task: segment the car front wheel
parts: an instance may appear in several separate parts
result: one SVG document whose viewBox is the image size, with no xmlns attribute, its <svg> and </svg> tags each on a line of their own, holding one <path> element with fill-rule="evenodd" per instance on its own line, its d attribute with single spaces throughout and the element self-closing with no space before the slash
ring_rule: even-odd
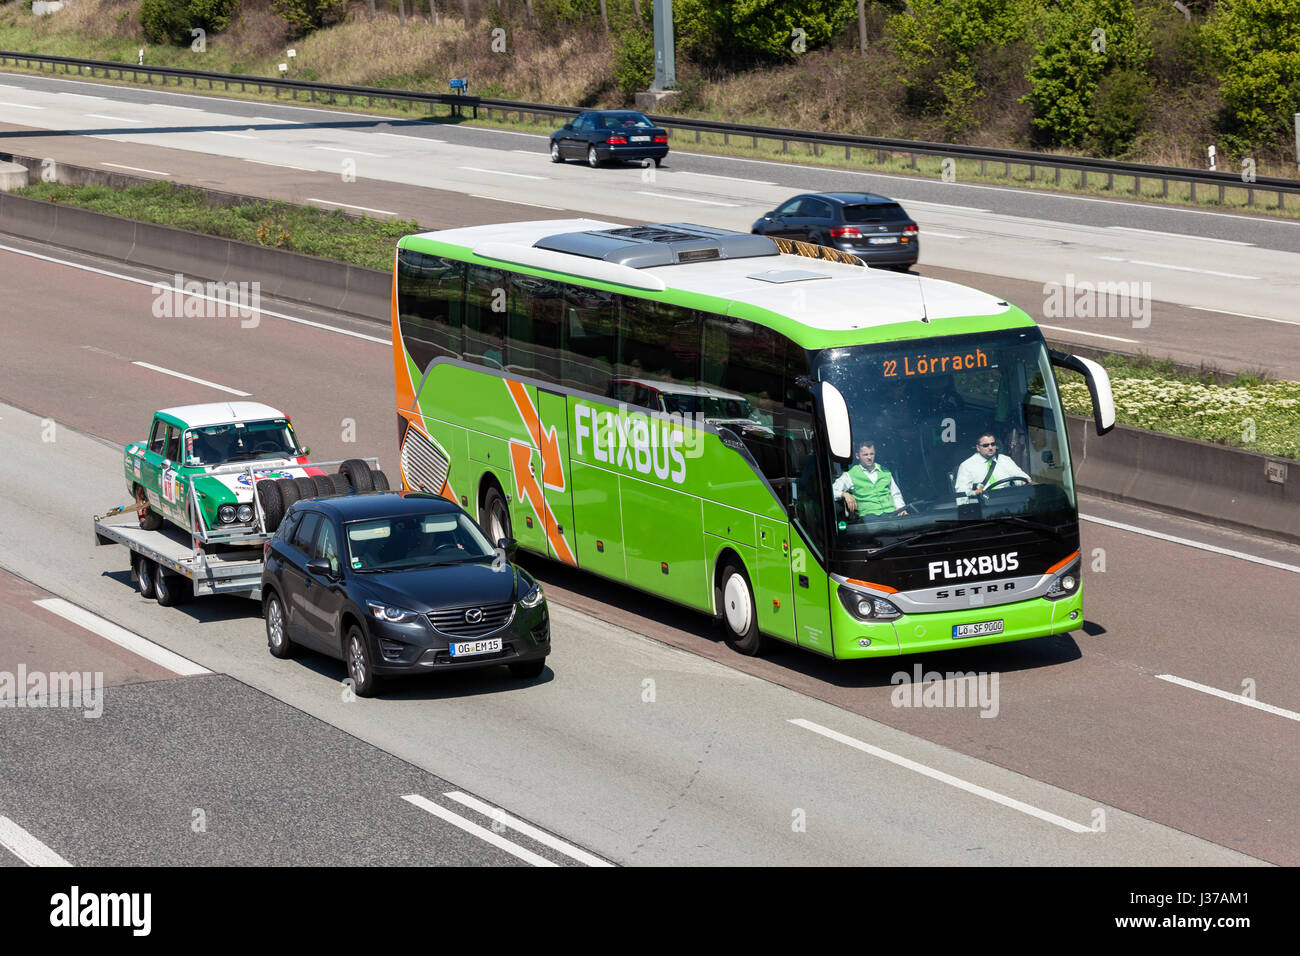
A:
<svg viewBox="0 0 1300 956">
<path fill-rule="evenodd" d="M 373 672 L 372 661 L 365 637 L 360 627 L 354 624 L 348 631 L 345 646 L 346 661 L 349 677 L 352 682 L 354 693 L 359 697 L 370 697 L 375 694 L 377 679 Z"/>
</svg>

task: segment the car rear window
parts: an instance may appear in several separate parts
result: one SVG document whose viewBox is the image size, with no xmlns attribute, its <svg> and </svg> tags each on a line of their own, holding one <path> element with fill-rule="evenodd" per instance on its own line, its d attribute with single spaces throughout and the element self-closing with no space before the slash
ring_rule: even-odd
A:
<svg viewBox="0 0 1300 956">
<path fill-rule="evenodd" d="M 889 222 L 902 221 L 908 218 L 902 207 L 896 203 L 876 203 L 870 204 L 845 205 L 844 209 L 845 221 L 850 223 Z"/>
</svg>

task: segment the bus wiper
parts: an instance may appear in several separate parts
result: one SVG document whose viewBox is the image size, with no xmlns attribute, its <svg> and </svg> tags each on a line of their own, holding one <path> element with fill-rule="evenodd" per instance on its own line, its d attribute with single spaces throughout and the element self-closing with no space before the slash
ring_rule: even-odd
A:
<svg viewBox="0 0 1300 956">
<path fill-rule="evenodd" d="M 973 520 L 944 519 L 936 523 L 935 527 L 900 538 L 869 553 L 873 559 L 900 547 L 936 535 L 947 534 L 953 531 L 986 526 L 1001 523 L 1011 523 L 1057 536 L 1062 533 L 1062 525 L 1050 525 L 1015 515 L 1007 515 Z"/>
<path fill-rule="evenodd" d="M 945 521 L 940 523 L 943 526 L 933 528 L 902 537 L 882 547 L 870 552 L 870 557 L 874 558 L 898 548 L 903 545 L 912 543 L 925 538 L 948 533 L 965 523 L 957 521 Z"/>
<path fill-rule="evenodd" d="M 981 519 L 971 525 L 981 525 L 997 523 L 1010 523 L 1055 535 L 1061 534 L 1063 529 L 1063 523 L 1051 525 L 1017 515 L 1002 515 Z"/>
</svg>

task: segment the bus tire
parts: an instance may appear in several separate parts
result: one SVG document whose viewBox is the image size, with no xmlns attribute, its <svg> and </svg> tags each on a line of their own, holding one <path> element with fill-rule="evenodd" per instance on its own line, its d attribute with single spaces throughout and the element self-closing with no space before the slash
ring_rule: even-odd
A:
<svg viewBox="0 0 1300 956">
<path fill-rule="evenodd" d="M 390 490 L 390 484 L 385 474 L 379 470 L 372 470 L 370 474 L 374 491 L 386 492 Z"/>
<path fill-rule="evenodd" d="M 720 578 L 718 601 L 722 622 L 727 634 L 726 643 L 734 650 L 748 656 L 757 656 L 763 651 L 764 639 L 758 628 L 756 606 L 751 585 L 743 566 L 734 560 L 728 560 Z"/>
<path fill-rule="evenodd" d="M 168 573 L 161 565 L 154 563 L 154 584 L 155 598 L 160 606 L 171 607 L 182 603 L 189 598 L 188 587 L 189 583 L 188 579 Z"/>
<path fill-rule="evenodd" d="M 151 600 L 155 599 L 153 562 L 149 559 L 140 554 L 132 553 L 132 574 L 140 594 L 144 599 Z"/>
<path fill-rule="evenodd" d="M 294 479 L 287 478 L 275 480 L 278 486 L 284 509 L 286 513 L 293 504 L 300 500 L 301 496 L 299 488 Z"/>
<path fill-rule="evenodd" d="M 273 480 L 263 480 L 256 483 L 256 489 L 265 521 L 265 530 L 268 534 L 273 533 L 277 530 L 283 518 L 285 507 L 278 483 Z"/>
<path fill-rule="evenodd" d="M 328 476 L 318 475 L 311 478 L 314 483 L 316 492 L 315 497 L 328 497 L 335 493 L 333 484 L 330 480 Z"/>
<path fill-rule="evenodd" d="M 491 486 L 485 494 L 482 516 L 483 520 L 482 526 L 489 539 L 490 544 L 494 547 L 498 546 L 500 539 L 513 537 L 511 521 L 508 507 L 502 494 L 497 487 Z"/>
<path fill-rule="evenodd" d="M 264 613 L 269 651 L 275 658 L 284 659 L 292 657 L 295 652 L 295 647 L 288 635 L 283 603 L 275 592 L 271 592 L 265 603 Z"/>
<path fill-rule="evenodd" d="M 137 506 L 137 514 L 139 527 L 144 530 L 158 530 L 163 524 L 163 516 L 152 510 L 148 503 L 147 495 L 142 485 L 136 484 L 135 489 L 135 499 Z"/>
<path fill-rule="evenodd" d="M 332 486 L 334 494 L 339 495 L 352 493 L 354 487 L 350 484 L 347 475 L 336 473 L 326 476 Z"/>
<path fill-rule="evenodd" d="M 339 473 L 345 476 L 352 489 L 359 493 L 373 491 L 373 481 L 371 477 L 371 471 L 367 463 L 359 458 L 343 461 L 339 469 Z"/>
<path fill-rule="evenodd" d="M 312 478 L 308 477 L 296 477 L 291 480 L 298 490 L 298 500 L 309 500 L 316 497 L 316 487 Z"/>
</svg>

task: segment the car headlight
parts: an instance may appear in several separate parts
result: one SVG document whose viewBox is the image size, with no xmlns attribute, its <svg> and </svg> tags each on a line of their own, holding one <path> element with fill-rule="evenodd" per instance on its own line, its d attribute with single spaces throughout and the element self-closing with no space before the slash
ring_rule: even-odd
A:
<svg viewBox="0 0 1300 956">
<path fill-rule="evenodd" d="M 395 606 L 373 601 L 366 601 L 373 618 L 391 623 L 409 623 L 418 619 L 419 615 L 414 612 Z"/>
<path fill-rule="evenodd" d="M 252 520 L 254 515 L 254 510 L 251 504 L 240 504 L 237 509 L 237 514 L 239 522 L 248 522 Z"/>
<path fill-rule="evenodd" d="M 544 592 L 540 583 L 535 583 L 533 587 L 519 600 L 519 604 L 523 607 L 528 608 L 534 608 L 541 604 L 544 599 Z"/>
<path fill-rule="evenodd" d="M 839 597 L 846 610 L 858 620 L 880 622 L 892 620 L 901 616 L 899 609 L 888 600 L 858 591 L 852 588 L 841 586 L 838 590 Z"/>
<path fill-rule="evenodd" d="M 1054 577 L 1044 597 L 1049 600 L 1059 600 L 1071 596 L 1077 592 L 1081 584 L 1081 558 L 1076 560 Z"/>
<path fill-rule="evenodd" d="M 221 522 L 226 523 L 232 523 L 236 520 L 237 512 L 235 505 L 225 504 L 218 507 L 218 517 Z"/>
</svg>

